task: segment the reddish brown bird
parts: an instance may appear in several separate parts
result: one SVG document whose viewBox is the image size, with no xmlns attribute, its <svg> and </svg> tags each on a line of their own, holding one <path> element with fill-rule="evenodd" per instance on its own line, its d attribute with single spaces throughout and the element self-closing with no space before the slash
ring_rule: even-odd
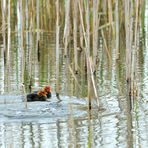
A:
<svg viewBox="0 0 148 148">
<path fill-rule="evenodd" d="M 47 92 L 46 96 L 48 97 L 46 98 L 51 98 L 51 87 L 49 86 L 45 86 L 43 89 L 43 91 Z"/>
<path fill-rule="evenodd" d="M 46 101 L 47 99 L 47 92 L 43 91 L 44 90 L 40 90 L 38 91 L 33 93 L 27 94 L 27 100 L 28 102 L 37 101 Z"/>
<path fill-rule="evenodd" d="M 26 98 L 27 96 L 27 102 L 40 101 L 45 101 L 48 99 L 46 98 L 51 98 L 51 87 L 50 86 L 47 86 L 43 87 L 43 89 L 38 91 L 32 92 L 34 93 L 27 94 Z"/>
</svg>

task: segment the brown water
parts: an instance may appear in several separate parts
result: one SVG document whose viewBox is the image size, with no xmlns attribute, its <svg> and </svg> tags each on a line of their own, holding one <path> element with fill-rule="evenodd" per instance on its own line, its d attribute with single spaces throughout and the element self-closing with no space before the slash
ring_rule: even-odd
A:
<svg viewBox="0 0 148 148">
<path fill-rule="evenodd" d="M 136 147 L 148 148 L 148 29 L 147 25 L 148 19 L 148 4 L 146 11 L 145 29 L 146 33 L 145 40 L 145 45 L 139 53 L 138 64 L 138 87 L 139 95 L 136 101 L 135 106 L 132 112 L 129 112 L 128 105 L 125 93 L 126 86 L 125 83 L 125 66 L 124 53 L 121 53 L 119 62 L 115 60 L 115 54 L 113 49 L 112 55 L 113 59 L 110 65 L 103 51 L 101 44 L 102 40 L 100 38 L 99 59 L 100 59 L 96 76 L 99 96 L 101 107 L 99 111 L 94 104 L 91 114 L 87 108 L 87 92 L 86 77 L 84 73 L 80 73 L 77 75 L 78 85 L 74 79 L 68 67 L 68 62 L 73 68 L 72 59 L 63 57 L 63 48 L 61 44 L 60 49 L 60 92 L 62 101 L 59 103 L 55 96 L 56 72 L 56 60 L 55 44 L 54 40 L 55 33 L 40 33 L 40 47 L 42 50 L 39 62 L 38 60 L 36 48 L 36 40 L 35 36 L 33 41 L 32 68 L 32 81 L 33 89 L 36 90 L 44 85 L 51 84 L 53 95 L 52 99 L 47 102 L 29 102 L 27 110 L 23 101 L 22 100 L 25 95 L 22 91 L 21 84 L 21 73 L 22 75 L 21 58 L 19 44 L 19 40 L 16 34 L 13 34 L 11 40 L 11 53 L 9 75 L 7 72 L 6 66 L 4 64 L 4 59 L 2 54 L 0 54 L 0 136 L 0 148 L 19 148 L 23 147 L 28 148 L 74 148 L 72 147 L 85 148 L 89 147 L 96 148 L 128 148 Z M 27 59 L 26 61 L 25 70 L 25 79 L 26 93 L 28 92 L 29 78 L 29 69 L 30 65 Z M 80 52 L 81 61 L 79 61 L 81 68 L 84 68 L 84 58 Z M 26 57 L 30 48 L 30 44 L 29 43 L 25 45 Z M 0 48 L 3 49 L 3 45 L 0 41 Z"/>
</svg>

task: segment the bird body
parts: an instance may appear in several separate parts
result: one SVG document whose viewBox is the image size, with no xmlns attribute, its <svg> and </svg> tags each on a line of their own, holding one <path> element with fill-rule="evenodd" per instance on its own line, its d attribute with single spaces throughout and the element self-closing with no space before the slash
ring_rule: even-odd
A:
<svg viewBox="0 0 148 148">
<path fill-rule="evenodd" d="M 47 101 L 47 98 L 51 98 L 51 90 L 50 86 L 45 86 L 42 90 L 36 91 L 32 93 L 27 94 L 26 98 L 27 96 L 27 102 L 40 101 Z"/>
</svg>

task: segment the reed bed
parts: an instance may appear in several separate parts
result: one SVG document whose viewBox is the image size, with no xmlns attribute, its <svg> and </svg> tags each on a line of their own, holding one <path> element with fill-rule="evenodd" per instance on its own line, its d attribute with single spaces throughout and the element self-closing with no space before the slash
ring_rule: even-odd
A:
<svg viewBox="0 0 148 148">
<path fill-rule="evenodd" d="M 85 0 L 55 0 L 57 1 L 45 0 L 41 1 L 37 0 L 27 0 L 21 1 L 6 0 L 1 0 L 1 10 L 0 15 L 2 18 L 1 29 L 3 44 L 2 52 L 6 60 L 7 75 L 9 75 L 10 63 L 11 56 L 10 52 L 11 48 L 11 31 L 15 31 L 20 32 L 20 41 L 21 67 L 21 81 L 23 84 L 26 80 L 24 74 L 27 68 L 29 72 L 29 76 L 27 79 L 31 86 L 33 69 L 32 64 L 33 59 L 32 54 L 34 52 L 38 55 L 38 62 L 42 48 L 39 48 L 40 42 L 40 33 L 54 31 L 56 36 L 55 40 L 56 56 L 56 91 L 59 95 L 59 56 L 62 45 L 64 48 L 64 54 L 65 58 L 72 58 L 73 60 L 74 67 L 70 66 L 70 70 L 76 82 L 78 83 L 76 75 L 81 74 L 79 61 L 82 54 L 85 58 L 85 64 L 87 77 L 88 88 L 89 108 L 91 108 L 91 100 L 95 99 L 99 108 L 99 92 L 96 85 L 96 78 L 97 64 L 99 60 L 99 39 L 103 40 L 104 55 L 108 57 L 110 63 L 112 63 L 112 54 L 111 41 L 114 42 L 113 47 L 116 51 L 116 59 L 119 60 L 121 51 L 120 47 L 121 41 L 121 35 L 125 40 L 124 44 L 125 46 L 124 52 L 126 53 L 125 60 L 126 58 L 126 72 L 127 92 L 128 97 L 131 105 L 138 92 L 136 69 L 137 48 L 138 42 L 137 37 L 139 36 L 140 28 L 143 28 L 145 4 L 145 0 L 136 0 L 138 1 L 124 0 L 121 1 L 117 0 L 91 0 L 93 1 Z M 12 18 L 18 20 L 11 25 L 11 13 L 18 14 Z M 36 38 L 36 51 L 33 52 L 34 40 Z M 12 9 L 15 5 L 17 3 L 16 12 L 13 12 Z M 26 44 L 30 44 L 30 48 L 24 48 Z M 69 53 L 73 51 L 74 59 Z M 7 80 L 7 85 L 9 85 L 9 81 Z M 61 42 L 61 38 L 63 38 L 63 42 Z M 18 30 L 15 29 L 17 25 Z"/>
</svg>

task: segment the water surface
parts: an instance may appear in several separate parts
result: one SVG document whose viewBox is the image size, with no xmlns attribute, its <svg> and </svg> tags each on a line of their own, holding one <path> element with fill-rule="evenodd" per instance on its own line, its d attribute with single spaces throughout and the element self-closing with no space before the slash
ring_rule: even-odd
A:
<svg viewBox="0 0 148 148">
<path fill-rule="evenodd" d="M 74 148 L 72 147 L 85 148 L 89 147 L 96 148 L 128 148 L 136 147 L 148 148 L 148 26 L 148 4 L 146 5 L 145 20 L 145 39 L 140 39 L 140 43 L 145 40 L 145 46 L 138 47 L 143 50 L 138 50 L 139 57 L 137 58 L 138 91 L 138 95 L 134 108 L 130 113 L 126 95 L 125 68 L 125 53 L 120 52 L 120 60 L 115 60 L 115 50 L 112 48 L 112 62 L 109 61 L 103 50 L 102 38 L 99 39 L 99 62 L 96 73 L 97 90 L 99 95 L 100 104 L 100 108 L 98 109 L 94 100 L 92 112 L 88 112 L 87 87 L 86 75 L 82 72 L 76 75 L 77 81 L 75 79 L 69 69 L 69 66 L 73 68 L 72 56 L 64 57 L 64 53 L 62 43 L 60 45 L 60 54 L 59 87 L 62 101 L 59 103 L 55 96 L 56 80 L 56 69 L 55 32 L 48 32 L 40 33 L 40 47 L 42 51 L 39 56 L 37 53 L 36 40 L 37 33 L 35 32 L 32 39 L 33 47 L 29 41 L 29 32 L 26 32 L 26 44 L 24 45 L 25 51 L 25 83 L 26 91 L 22 91 L 22 75 L 21 58 L 18 34 L 13 33 L 11 36 L 11 53 L 9 73 L 7 73 L 7 68 L 2 51 L 0 54 L 0 131 L 0 147 L 3 148 L 25 148 Z M 31 66 L 32 68 L 32 82 L 33 90 L 39 90 L 42 86 L 50 84 L 52 88 L 53 98 L 46 102 L 29 102 L 26 110 L 25 104 L 22 100 L 29 91 L 28 87 L 30 83 L 29 74 Z M 80 59 L 79 64 L 81 69 L 85 69 L 85 58 L 83 54 L 79 53 Z M 30 49 L 32 49 L 32 64 L 29 63 L 28 57 Z M 0 48 L 3 49 L 3 43 L 0 42 Z M 72 51 L 69 55 L 73 55 Z"/>
</svg>

